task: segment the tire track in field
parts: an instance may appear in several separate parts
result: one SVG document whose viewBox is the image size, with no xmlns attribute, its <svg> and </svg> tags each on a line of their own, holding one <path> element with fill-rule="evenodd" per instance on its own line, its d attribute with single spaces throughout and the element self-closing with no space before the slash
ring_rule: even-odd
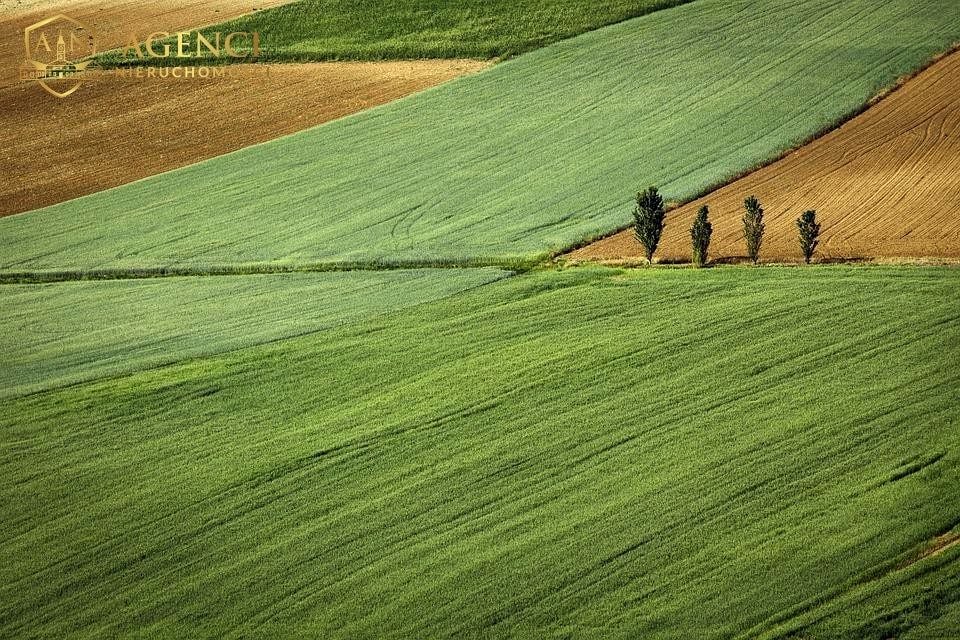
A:
<svg viewBox="0 0 960 640">
<path fill-rule="evenodd" d="M 698 524 L 709 525 L 738 514 L 743 523 L 751 521 L 751 516 L 755 516 L 753 505 L 739 502 L 740 498 L 761 487 L 775 481 L 769 479 L 744 488 L 740 493 L 730 497 L 729 502 L 714 505 L 699 513 Z M 629 565 L 607 568 L 608 572 L 594 581 L 589 578 L 595 571 L 606 568 L 601 564 L 586 570 L 566 583 L 575 590 L 571 593 L 569 589 L 553 593 L 543 593 L 543 599 L 555 598 L 562 601 L 575 596 L 586 594 L 590 588 L 604 582 L 616 579 L 616 574 Z M 677 513 L 675 517 L 649 535 L 657 539 L 668 538 L 688 525 Z M 788 451 L 794 445 L 790 440 L 767 445 L 744 453 L 745 457 L 752 453 L 775 457 Z M 869 452 L 864 447 L 874 434 L 868 434 L 845 443 L 847 450 L 865 458 Z M 786 498 L 795 493 L 799 487 L 790 484 L 776 487 L 771 491 Z M 691 409 L 697 413 L 712 412 L 718 407 L 706 403 L 702 406 L 691 404 Z M 818 474 L 828 475 L 827 470 L 804 478 L 804 485 L 814 486 L 819 482 Z M 854 345 L 843 345 L 845 349 L 872 344 L 871 340 L 865 338 Z M 789 375 L 775 384 L 786 389 L 790 384 Z M 868 423 L 886 416 L 888 412 L 864 418 Z M 707 493 L 712 493 L 715 488 L 727 480 L 723 480 L 717 485 L 703 485 Z M 698 575 L 678 576 L 678 582 L 696 579 Z M 663 424 L 647 435 L 667 430 L 670 425 Z M 631 553 L 638 551 L 645 546 L 642 542 L 632 545 Z M 791 360 L 793 368 L 802 368 L 803 362 Z M 889 411 L 904 411 L 905 406 L 896 406 Z M 556 482 L 570 481 L 576 474 L 568 478 L 552 480 Z M 752 461 L 746 458 L 742 466 L 749 467 Z M 860 464 L 850 463 L 854 469 L 862 468 Z M 657 413 L 657 407 L 651 407 L 652 412 Z M 843 453 L 834 449 L 833 454 Z M 612 449 L 609 445 L 601 450 Z M 587 583 L 579 586 L 582 580 Z"/>
<path fill-rule="evenodd" d="M 342 121 L 291 141 L 266 145 L 250 167 L 250 151 L 185 170 L 177 184 L 166 178 L 89 199 L 87 209 L 65 204 L 39 216 L 17 217 L 0 225 L 13 241 L 9 261 L 29 260 L 35 268 L 63 269 L 88 265 L 93 248 L 125 246 L 128 257 L 137 253 L 146 265 L 263 260 L 315 261 L 325 256 L 374 260 L 459 255 L 541 255 L 606 232 L 629 219 L 626 203 L 640 179 L 667 185 L 672 198 L 690 197 L 719 180 L 761 162 L 862 105 L 876 89 L 948 45 L 957 17 L 941 10 L 946 0 L 928 0 L 912 8 L 905 3 L 766 0 L 762 2 L 706 0 L 591 33 L 500 65 L 489 72 L 397 106 Z M 155 208 L 169 192 L 212 212 L 189 226 L 208 244 L 186 243 L 181 237 L 153 240 L 182 225 L 183 215 Z M 60 217 L 92 223 L 110 217 L 111 238 L 81 226 L 76 233 L 91 240 L 87 254 L 68 248 L 46 255 L 45 247 L 66 241 Z M 396 214 L 421 203 L 431 203 L 406 220 Z M 46 256 L 25 257 L 34 247 Z M 124 216 L 106 216 L 114 205 Z M 242 194 L 236 184 L 254 185 Z M 914 35 L 921 27 L 934 36 Z"/>
<path fill-rule="evenodd" d="M 444 535 L 456 530 L 470 522 L 491 513 L 487 508 L 493 506 L 501 510 L 511 508 L 516 502 L 516 498 L 509 495 L 499 495 L 497 499 L 468 509 L 465 513 L 474 512 L 478 513 L 477 517 L 461 522 L 458 517 L 440 522 L 435 521 L 415 531 L 404 532 L 397 538 L 378 549 L 378 556 L 364 558 L 364 565 L 352 573 L 370 570 L 404 548 L 414 545 L 427 543 L 431 536 Z M 533 499 L 539 496 L 544 499 L 539 506 L 556 499 L 556 492 L 577 479 L 584 471 L 572 471 L 581 462 L 611 451 L 628 442 L 635 440 L 637 435 L 610 443 L 596 443 L 600 448 L 582 456 L 571 463 L 568 472 L 558 474 L 545 470 L 527 469 L 524 495 L 526 499 Z M 312 580 L 286 595 L 285 599 L 310 600 L 323 591 L 352 578 L 350 574 L 338 579 L 335 583 Z M 729 506 L 719 505 L 712 511 L 716 514 L 705 522 L 712 522 L 731 513 Z M 281 605 L 278 601 L 274 607 L 270 607 L 267 617 L 256 622 L 254 629 L 268 622 L 280 612 L 275 608 Z M 657 532 L 659 537 L 682 528 L 683 523 L 678 520 Z M 577 593 L 584 592 L 594 583 L 579 587 L 572 595 L 566 590 L 559 597 L 571 597 Z M 434 509 L 416 513 L 418 521 L 431 513 Z M 749 514 L 749 506 L 740 506 L 735 511 Z M 615 568 L 611 573 L 596 582 L 612 579 L 616 572 Z M 858 450 L 859 442 L 850 442 L 850 450 Z M 778 491 L 789 493 L 792 487 L 780 487 Z M 513 614 L 506 614 L 501 621 L 509 619 Z M 627 353 L 623 357 L 630 357 L 635 354 Z M 780 444 L 781 448 L 787 448 L 788 444 Z M 764 450 L 769 454 L 772 450 L 768 448 Z M 517 389 L 518 394 L 525 389 Z"/>
<path fill-rule="evenodd" d="M 322 469 L 327 474 L 338 469 L 347 474 L 357 471 L 356 462 L 371 455 L 367 450 L 375 447 L 384 448 L 383 441 L 437 430 L 450 421 L 464 418 L 475 412 L 489 408 L 491 401 L 482 398 L 474 404 L 445 411 L 425 422 L 397 426 L 361 435 L 317 451 L 309 455 L 286 461 L 270 468 L 265 468 L 192 501 L 141 523 L 136 527 L 112 535 L 93 546 L 59 559 L 22 576 L 9 586 L 45 575 L 56 581 L 53 571 L 73 577 L 73 582 L 60 589 L 109 591 L 111 585 L 105 581 L 96 585 L 99 568 L 111 576 L 127 569 L 136 559 L 116 554 L 118 543 L 132 537 L 147 539 L 150 532 L 165 524 L 190 523 L 185 527 L 173 527 L 171 536 L 149 542 L 136 561 L 143 562 L 158 558 L 189 541 L 200 538 L 268 506 L 289 499 L 295 494 L 309 490 L 314 484 L 307 479 Z M 383 551 L 391 547 L 401 548 L 411 536 L 432 531 L 430 526 L 420 531 L 403 531 L 401 538 L 384 543 Z M 98 567 L 88 574 L 80 571 L 83 567 L 94 566 L 96 557 L 112 559 L 108 568 Z M 212 517 L 189 518 L 196 514 L 216 514 Z M 55 609 L 42 614 L 48 617 L 57 613 Z M 358 540 L 350 538 L 341 544 L 347 545 Z M 324 481 L 331 482 L 334 478 L 327 476 Z M 219 510 L 204 507 L 220 506 Z M 323 465 L 332 460 L 334 465 Z"/>
<path fill-rule="evenodd" d="M 634 305 L 614 310 L 575 291 L 551 304 L 558 291 L 543 281 L 520 299 L 492 308 L 472 308 L 466 316 L 440 321 L 410 339 L 464 329 L 492 316 L 524 317 L 527 331 L 511 330 L 506 345 L 500 332 L 483 333 L 465 350 L 455 342 L 440 360 L 464 359 L 464 369 L 480 371 L 502 358 L 514 364 L 504 384 L 459 398 L 446 398 L 443 387 L 464 388 L 460 372 L 452 371 L 435 386 L 425 373 L 399 376 L 377 389 L 378 399 L 336 414 L 335 424 L 359 427 L 361 418 L 396 429 L 368 434 L 372 446 L 350 461 L 323 454 L 337 445 L 307 431 L 284 453 L 268 431 L 259 436 L 272 459 L 257 468 L 263 481 L 194 507 L 184 504 L 183 515 L 96 553 L 83 552 L 75 562 L 83 579 L 73 590 L 57 592 L 61 578 L 48 574 L 50 585 L 29 583 L 25 592 L 42 589 L 65 603 L 61 608 L 37 597 L 33 619 L 74 619 L 83 630 L 116 616 L 110 609 L 120 591 L 134 603 L 120 615 L 129 620 L 174 619 L 217 586 L 217 576 L 204 576 L 203 566 L 214 566 L 226 578 L 229 618 L 219 619 L 234 634 L 257 635 L 253 625 L 264 623 L 263 633 L 343 602 L 375 576 L 401 579 L 404 562 L 432 553 L 442 559 L 452 541 L 501 537 L 508 540 L 525 524 L 570 505 L 566 497 L 580 493 L 604 500 L 607 507 L 562 530 L 547 529 L 544 546 L 583 536 L 585 522 L 604 533 L 600 548 L 584 550 L 583 561 L 551 572 L 524 594 L 511 593 L 483 616 L 492 625 L 523 622 L 545 610 L 574 612 L 622 596 L 624 614 L 655 608 L 692 577 L 689 563 L 703 559 L 692 540 L 676 533 L 687 527 L 703 537 L 733 518 L 755 528 L 768 514 L 762 504 L 805 492 L 829 478 L 847 478 L 870 457 L 859 428 L 849 440 L 829 441 L 830 428 L 803 423 L 770 443 L 743 442 L 729 463 L 762 470 L 800 445 L 839 473 L 821 478 L 793 468 L 781 474 L 794 482 L 770 481 L 771 473 L 748 474 L 727 492 L 726 459 L 702 470 L 675 468 L 663 501 L 654 501 L 657 485 L 622 494 L 613 489 L 612 478 L 641 452 L 636 439 L 624 444 L 616 441 L 636 430 L 652 463 L 639 473 L 668 472 L 656 463 L 656 453 L 689 434 L 689 425 L 675 417 L 643 422 L 641 416 L 621 416 L 625 424 L 612 423 L 597 411 L 597 399 L 612 396 L 631 403 L 630 381 L 615 375 L 607 385 L 590 384 L 608 370 L 635 370 L 643 379 L 644 365 L 676 371 L 681 347 L 692 346 L 694 353 L 707 353 L 709 344 L 736 344 L 719 339 L 740 322 L 748 319 L 764 339 L 753 346 L 761 353 L 777 342 L 791 343 L 801 328 L 773 332 L 785 312 L 750 304 L 751 294 L 768 288 L 754 282 L 735 287 L 714 285 L 752 310 L 746 319 L 707 304 L 697 310 L 718 321 L 703 325 L 684 316 L 654 320 L 653 335 L 665 334 L 656 344 L 623 340 L 627 332 L 609 333 L 637 318 Z M 798 296 L 796 289 L 769 294 L 795 312 L 811 303 L 818 311 L 803 329 L 826 337 L 825 348 L 784 353 L 783 367 L 739 388 L 749 397 L 763 389 L 775 399 L 789 367 L 802 375 L 837 359 L 838 349 L 854 357 L 839 360 L 856 370 L 858 353 L 883 363 L 872 328 L 831 339 L 834 312 L 858 301 L 831 295 L 824 287 L 802 288 L 815 296 Z M 464 457 L 492 434 L 498 421 L 514 415 L 547 416 L 563 430 L 580 425 L 588 427 L 518 450 L 513 444 L 538 433 L 523 419 L 483 458 Z M 691 394 L 649 394 L 642 410 L 658 415 L 681 403 L 691 416 L 722 411 L 727 394 Z M 637 584 L 639 571 L 656 564 L 663 550 L 639 544 L 651 536 L 678 541 L 671 554 L 684 558 L 675 573 Z M 921 324 L 896 316 L 904 335 L 891 346 L 894 362 L 944 314 L 938 313 Z M 641 499 L 657 505 L 658 519 L 635 531 L 619 515 Z M 532 327 L 547 305 L 562 308 L 567 320 L 543 337 Z M 910 417 L 891 401 L 874 407 L 863 420 L 896 424 Z M 298 403 L 296 412 L 276 417 L 296 430 L 324 397 Z M 722 348 L 713 370 L 742 376 L 749 359 L 730 372 L 735 355 Z M 535 364 L 515 357 L 522 350 L 540 354 L 539 341 L 563 343 L 563 349 L 544 352 Z M 396 397 L 426 409 L 401 420 L 390 411 Z M 675 485 L 701 488 L 711 499 L 678 500 Z M 646 303 L 694 302 L 672 288 Z M 414 468 L 417 451 L 432 451 L 438 468 Z M 488 473 L 516 462 L 518 452 L 532 462 L 505 476 Z M 873 432 L 888 450 L 901 432 L 877 427 Z M 177 478 L 181 472 L 168 459 L 155 478 Z M 195 451 L 213 450 L 217 439 L 193 441 Z M 440 506 L 450 491 L 464 500 L 446 510 Z M 475 411 L 432 424 L 465 404 Z M 296 470 L 312 449 L 319 453 L 318 463 Z M 919 388 L 916 399 L 936 397 L 935 389 Z M 645 603 L 627 602 L 638 590 L 645 592 Z M 925 372 L 909 369 L 909 387 Z M 425 613 L 438 624 L 447 611 Z M 251 580 L 251 569 L 259 569 L 262 587 Z M 678 322 L 696 332 L 666 330 Z M 106 575 L 100 583 L 90 577 L 99 567 Z M 538 415 L 536 405 L 561 408 Z M 457 568 L 464 575 L 475 568 L 466 562 Z M 731 571 L 729 564 L 713 571 L 721 577 Z M 392 471 L 374 479 L 372 467 Z M 233 629 L 236 620 L 247 620 L 247 628 Z M 350 532 L 341 525 L 363 521 Z M 149 554 L 138 567 L 137 552 Z M 383 515 L 393 503 L 395 518 Z M 91 504 L 91 516 L 105 509 Z M 141 522 L 131 517 L 122 529 Z M 788 501 L 795 513 L 805 507 Z M 597 563 L 600 569 L 578 576 Z M 140 457 L 147 450 L 124 453 Z"/>
<path fill-rule="evenodd" d="M 794 152 L 784 158 L 702 198 L 670 212 L 657 257 L 667 261 L 689 260 L 689 227 L 700 205 L 710 205 L 714 232 L 710 256 L 716 260 L 743 256 L 741 222 L 743 198 L 756 194 L 766 210 L 767 228 L 760 259 L 789 262 L 800 258 L 794 221 L 805 209 L 816 209 L 823 229 L 818 257 L 831 259 L 898 258 L 960 258 L 960 122 L 960 52 L 939 61 L 874 106 L 836 130 Z M 642 251 L 629 229 L 569 254 L 572 261 L 640 259 Z"/>
<path fill-rule="evenodd" d="M 425 528 L 421 531 L 407 532 L 403 532 L 402 536 L 394 541 L 390 546 L 392 548 L 400 548 L 411 543 L 410 536 L 417 536 L 423 534 L 429 533 L 435 530 L 435 526 Z M 413 426 L 412 431 L 421 431 L 425 429 L 435 429 L 442 425 L 444 421 L 452 417 L 464 417 L 459 413 L 463 413 L 459 410 L 454 414 L 446 414 L 442 415 L 438 418 L 439 422 L 435 420 L 427 424 Z M 403 435 L 412 430 L 408 429 L 406 430 L 394 431 L 386 433 L 380 433 L 374 435 L 379 439 L 385 436 L 391 437 Z M 271 499 L 276 500 L 282 500 L 284 495 L 270 494 Z M 233 516 L 238 517 L 247 514 L 249 510 L 241 510 Z M 544 484 L 550 480 L 550 474 L 542 479 Z M 522 390 L 514 390 L 511 395 L 517 394 L 522 395 Z M 455 521 L 446 523 L 455 527 L 460 526 Z M 185 511 L 197 505 L 185 505 L 184 510 Z M 247 502 L 241 502 L 235 508 L 241 508 Z M 226 520 L 221 520 L 220 525 L 224 524 L 230 520 L 229 518 Z M 100 548 L 95 551 L 105 552 L 106 548 Z M 486 406 L 483 402 L 477 406 L 481 408 Z M 506 496 L 500 496 L 500 500 L 508 498 Z M 430 511 L 420 513 L 421 517 Z M 385 548 L 381 550 L 385 552 L 389 550 Z M 558 376 L 562 377 L 562 373 L 558 373 Z M 169 517 L 175 514 L 171 514 L 164 517 Z M 201 503 L 206 501 L 208 499 L 203 499 Z M 109 555 L 102 552 L 101 555 Z M 247 487 L 252 489 L 252 485 Z M 228 488 L 232 494 L 234 492 Z M 259 493 L 259 489 L 254 494 Z M 129 535 L 129 531 L 124 534 Z M 472 510 L 476 511 L 476 507 Z M 329 587 L 329 584 L 324 586 Z M 347 579 L 348 576 L 343 579 Z"/>
</svg>

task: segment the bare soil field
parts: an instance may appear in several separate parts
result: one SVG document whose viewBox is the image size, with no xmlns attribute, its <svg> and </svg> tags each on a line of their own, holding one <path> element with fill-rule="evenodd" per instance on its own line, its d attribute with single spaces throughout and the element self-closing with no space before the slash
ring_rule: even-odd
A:
<svg viewBox="0 0 960 640">
<path fill-rule="evenodd" d="M 327 63 L 276 65 L 231 65 L 227 70 L 231 77 L 210 79 L 124 78 L 105 71 L 87 79 L 77 93 L 65 99 L 56 99 L 31 82 L 0 88 L 0 176 L 0 216 L 27 211 L 119 185 L 285 135 L 389 101 L 487 66 L 485 62 L 432 60 L 411 62 Z"/>
<path fill-rule="evenodd" d="M 23 28 L 58 13 L 64 13 L 88 26 L 96 33 L 98 50 L 102 51 L 124 45 L 131 34 L 136 34 L 142 41 L 150 32 L 163 31 L 170 32 L 203 26 L 270 7 L 284 4 L 291 0 L 188 0 L 145 2 L 130 0 L 0 0 L 0 87 L 17 83 L 19 79 L 19 66 L 24 57 L 23 44 Z"/>
<path fill-rule="evenodd" d="M 38 208 L 143 178 L 307 128 L 400 97 L 485 67 L 487 63 L 468 61 L 300 64 L 279 66 L 235 65 L 228 68 L 230 78 L 123 78 L 108 72 L 89 75 L 78 92 L 62 100 L 48 95 L 36 83 L 19 81 L 19 67 L 23 59 L 22 28 L 60 11 L 84 23 L 97 33 L 99 51 L 124 45 L 132 32 L 141 39 L 153 31 L 173 31 L 198 27 L 286 2 L 290 0 L 232 0 L 157 2 L 66 0 L 0 0 L 0 173 L 6 178 L 0 186 L 0 216 Z"/>
<path fill-rule="evenodd" d="M 690 260 L 689 228 L 700 205 L 709 204 L 714 229 L 710 259 L 737 259 L 745 254 L 741 223 L 743 199 L 756 194 L 765 209 L 766 231 L 760 257 L 766 261 L 799 261 L 801 257 L 794 220 L 806 209 L 816 209 L 823 236 L 816 258 L 831 259 L 960 258 L 960 53 L 944 58 L 848 123 L 777 161 L 667 215 L 665 231 L 656 256 L 663 261 Z M 642 259 L 642 249 L 629 229 L 573 252 L 567 256 L 570 260 L 630 261 Z"/>
</svg>

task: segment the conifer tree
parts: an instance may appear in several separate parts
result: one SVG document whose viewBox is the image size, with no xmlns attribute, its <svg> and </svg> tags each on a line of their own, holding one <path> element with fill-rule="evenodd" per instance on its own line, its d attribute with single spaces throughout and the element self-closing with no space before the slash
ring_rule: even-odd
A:
<svg viewBox="0 0 960 640">
<path fill-rule="evenodd" d="M 764 211 L 756 197 L 752 196 L 745 200 L 745 207 L 746 211 L 743 217 L 744 233 L 748 257 L 757 265 L 764 232 L 764 226 L 763 217 Z"/>
<path fill-rule="evenodd" d="M 665 209 L 663 200 L 656 187 L 651 186 L 645 191 L 637 194 L 635 208 L 633 212 L 634 220 L 634 235 L 644 248 L 647 260 L 651 263 L 664 227 Z"/>
<path fill-rule="evenodd" d="M 690 230 L 692 245 L 692 260 L 694 265 L 698 267 L 704 266 L 708 261 L 708 253 L 710 241 L 712 233 L 712 225 L 708 220 L 709 212 L 708 206 L 704 205 L 699 210 L 696 218 Z"/>
<path fill-rule="evenodd" d="M 809 264 L 819 242 L 820 226 L 816 221 L 816 212 L 812 210 L 807 210 L 796 222 L 798 229 L 800 246 L 804 256 L 805 263 Z"/>
</svg>

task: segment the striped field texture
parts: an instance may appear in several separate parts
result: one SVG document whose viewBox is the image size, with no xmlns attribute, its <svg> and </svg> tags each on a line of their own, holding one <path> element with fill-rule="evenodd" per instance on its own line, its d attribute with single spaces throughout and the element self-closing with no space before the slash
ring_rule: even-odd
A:
<svg viewBox="0 0 960 640">
<path fill-rule="evenodd" d="M 275 62 L 337 60 L 362 60 L 444 58 L 488 59 L 514 55 L 607 25 L 692 0 L 456 0 L 381 0 L 377 2 L 358 2 L 354 0 L 299 0 L 280 7 L 260 11 L 200 30 L 213 42 L 216 32 L 259 32 L 261 36 L 259 61 Z M 106 57 L 107 62 L 123 61 L 119 51 Z"/>
<path fill-rule="evenodd" d="M 593 269 L 532 272 L 450 298 L 319 333 L 131 375 L 7 400 L 0 415 L 3 481 L 0 493 L 0 636 L 9 637 L 275 638 L 288 637 L 780 638 L 929 638 L 946 629 L 960 605 L 960 307 L 956 303 L 960 269 L 812 267 L 791 268 L 620 271 Z"/>
<path fill-rule="evenodd" d="M 0 270 L 123 268 L 279 261 L 456 260 L 538 256 L 617 228 L 629 220 L 630 200 L 638 188 L 659 183 L 670 200 L 684 199 L 775 155 L 861 107 L 870 97 L 960 38 L 960 6 L 953 0 L 700 0 L 569 39 L 409 98 L 282 139 L 51 208 L 0 220 Z"/>
<path fill-rule="evenodd" d="M 0 285 L 0 362 L 0 398 L 12 396 L 117 373 L 123 373 L 313 332 L 393 310 L 431 301 L 505 277 L 508 273 L 495 269 L 461 269 L 453 270 L 430 270 L 162 278 L 49 284 Z"/>
</svg>

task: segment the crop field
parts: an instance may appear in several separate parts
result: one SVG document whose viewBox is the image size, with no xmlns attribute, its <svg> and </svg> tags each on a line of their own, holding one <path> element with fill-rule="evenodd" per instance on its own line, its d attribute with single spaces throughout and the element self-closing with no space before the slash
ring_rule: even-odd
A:
<svg viewBox="0 0 960 640">
<path fill-rule="evenodd" d="M 440 87 L 273 142 L 32 213 L 0 219 L 0 270 L 122 268 L 219 263 L 391 260 L 416 262 L 538 257 L 624 226 L 637 185 L 659 184 L 671 200 L 686 200 L 794 145 L 860 107 L 874 94 L 960 38 L 960 14 L 952 0 L 833 2 L 826 0 L 699 0 L 557 43 Z"/>
<path fill-rule="evenodd" d="M 668 214 L 658 256 L 667 261 L 690 260 L 690 227 L 700 205 L 710 205 L 714 233 L 711 245 L 713 257 L 721 259 L 742 257 L 745 252 L 741 222 L 744 198 L 756 194 L 765 207 L 767 224 L 762 257 L 777 261 L 802 259 L 794 222 L 806 209 L 815 209 L 824 228 L 818 255 L 825 259 L 876 258 L 960 258 L 960 119 L 960 54 L 952 54 L 907 83 L 903 87 L 839 129 L 815 141 L 775 163 Z M 645 256 L 630 229 L 571 253 L 571 260 L 630 260 Z"/>
<path fill-rule="evenodd" d="M 88 77 L 75 101 L 53 100 L 33 83 L 0 89 L 0 143 L 6 151 L 0 158 L 0 216 L 31 210 L 110 188 L 290 134 L 389 101 L 486 67 L 486 63 L 471 61 L 422 60 L 406 62 L 371 62 L 265 65 L 230 65 L 230 79 L 197 80 L 119 78 L 109 73 Z M 37 128 L 36 122 L 58 122 L 60 127 Z"/>
<path fill-rule="evenodd" d="M 403 637 L 482 636 L 697 638 L 927 638 L 956 618 L 960 600 L 960 369 L 960 269 L 820 266 L 797 268 L 626 271 L 595 268 L 536 271 L 431 303 L 363 319 L 326 331 L 137 373 L 5 400 L 0 419 L 3 476 L 0 525 L 0 635 L 8 637 L 120 636 L 179 637 Z"/>
<path fill-rule="evenodd" d="M 0 398 L 131 371 L 318 331 L 355 320 L 433 300 L 491 282 L 508 274 L 496 269 L 461 269 L 442 271 L 432 270 L 158 278 L 41 284 L 0 285 L 0 323 L 6 330 L 0 334 Z"/>
<path fill-rule="evenodd" d="M 211 31 L 257 31 L 264 34 L 262 58 L 269 61 L 291 61 L 450 58 L 488 59 L 515 55 L 607 25 L 687 2 L 692 0 L 461 0 L 454 2 L 443 0 L 392 0 L 374 3 L 359 3 L 354 0 L 300 0 L 286 6 L 263 11 L 210 27 Z"/>
<path fill-rule="evenodd" d="M 0 0 L 0 88 L 19 83 L 19 67 L 23 57 L 23 38 L 22 29 L 59 12 L 64 12 L 96 31 L 99 50 L 123 46 L 132 32 L 144 38 L 151 32 L 165 31 L 174 32 L 241 16 L 259 9 L 274 7 L 290 0 L 164 0 L 158 2 L 143 2 L 139 0 Z"/>
<path fill-rule="evenodd" d="M 960 7 L 955 0 L 267 0 L 172 1 L 0 0 L 0 528 L 0 638 L 482 638 L 702 640 L 957 640 L 960 616 L 960 266 L 960 125 Z M 205 82 L 127 77 L 102 67 L 64 101 L 4 74 L 20 63 L 24 26 L 58 10 L 94 26 L 107 68 L 130 31 L 260 31 L 264 64 L 229 64 L 229 77 Z M 635 261 L 639 250 L 627 226 L 637 191 L 655 184 L 671 206 L 657 258 L 688 261 L 692 212 L 709 203 L 714 227 L 710 268 L 592 264 L 583 260 Z M 759 195 L 768 215 L 763 261 L 798 260 L 796 216 L 815 208 L 824 231 L 816 258 L 829 263 L 863 258 L 891 264 L 742 265 L 741 206 L 746 195 Z"/>
<path fill-rule="evenodd" d="M 155 31 L 175 32 L 282 4 L 276 0 L 257 2 L 231 0 L 148 3 L 122 1 L 82 2 L 73 0 L 14 3 L 10 10 L 0 1 L 0 143 L 5 151 L 0 156 L 0 216 L 28 211 L 107 189 L 306 129 L 409 94 L 486 67 L 488 63 L 468 60 L 430 60 L 398 62 L 261 65 L 230 65 L 231 78 L 207 80 L 118 78 L 111 72 L 89 75 L 74 100 L 54 100 L 33 82 L 19 83 L 16 74 L 23 56 L 21 29 L 58 11 L 84 22 L 96 32 L 101 50 L 125 45 L 131 33 L 143 38 Z M 44 122 L 57 122 L 58 127 L 37 126 Z"/>
</svg>

